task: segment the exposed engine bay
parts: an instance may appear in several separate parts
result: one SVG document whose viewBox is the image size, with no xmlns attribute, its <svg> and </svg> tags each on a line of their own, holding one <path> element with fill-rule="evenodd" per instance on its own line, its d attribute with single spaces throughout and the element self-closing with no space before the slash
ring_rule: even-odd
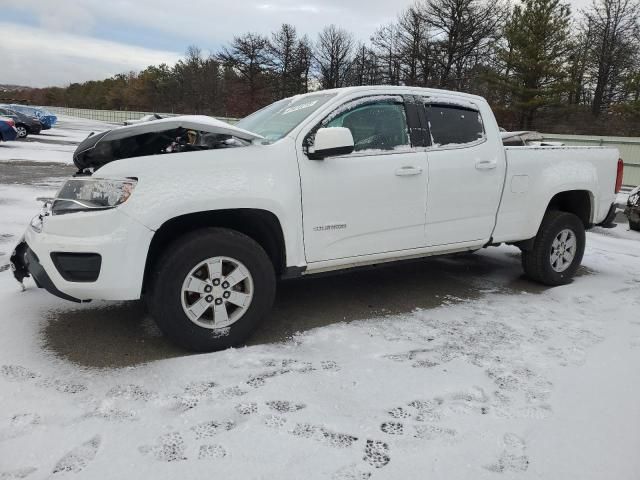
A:
<svg viewBox="0 0 640 480">
<path fill-rule="evenodd" d="M 79 168 L 91 166 L 96 169 L 105 164 L 120 159 L 143 156 L 185 152 L 242 146 L 248 145 L 246 141 L 240 140 L 230 135 L 202 132 L 179 128 L 157 132 L 145 133 L 116 140 L 99 141 L 94 148 L 83 152 L 74 154 L 74 162 Z"/>
<path fill-rule="evenodd" d="M 89 136 L 77 147 L 73 159 L 80 173 L 88 173 L 88 169 L 95 170 L 110 162 L 128 158 L 205 150 L 249 146 L 253 140 L 263 138 L 258 135 L 243 130 L 211 117 L 185 116 L 163 119 L 117 128 Z"/>
</svg>

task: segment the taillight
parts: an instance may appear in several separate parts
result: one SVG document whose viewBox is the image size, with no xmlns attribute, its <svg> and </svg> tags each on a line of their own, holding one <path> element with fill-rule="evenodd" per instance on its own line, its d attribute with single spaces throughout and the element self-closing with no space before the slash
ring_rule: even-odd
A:
<svg viewBox="0 0 640 480">
<path fill-rule="evenodd" d="M 10 125 L 8 126 L 15 127 L 15 121 L 10 119 L 4 120 Z"/>
<path fill-rule="evenodd" d="M 615 192 L 616 194 L 620 192 L 622 185 L 623 180 L 623 176 L 624 166 L 623 161 L 621 158 L 618 160 L 617 169 L 617 174 L 615 186 Z"/>
</svg>

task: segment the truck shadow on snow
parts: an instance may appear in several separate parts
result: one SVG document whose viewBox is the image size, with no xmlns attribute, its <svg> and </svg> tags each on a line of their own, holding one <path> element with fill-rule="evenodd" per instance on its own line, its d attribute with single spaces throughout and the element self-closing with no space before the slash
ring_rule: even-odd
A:
<svg viewBox="0 0 640 480">
<path fill-rule="evenodd" d="M 248 346 L 288 341 L 296 333 L 332 324 L 410 313 L 417 309 L 430 309 L 478 299 L 490 293 L 518 294 L 523 292 L 539 294 L 548 288 L 531 282 L 522 276 L 519 253 L 514 248 L 513 252 L 466 254 L 430 258 L 411 262 L 281 282 L 273 311 L 248 341 Z M 94 368 L 120 368 L 133 366 L 157 360 L 187 355 L 185 351 L 173 345 L 162 336 L 140 302 L 127 302 L 115 304 L 101 303 L 51 312 L 42 330 L 43 348 L 59 358 L 83 367 Z M 578 271 L 578 276 L 592 273 L 584 266 Z"/>
</svg>

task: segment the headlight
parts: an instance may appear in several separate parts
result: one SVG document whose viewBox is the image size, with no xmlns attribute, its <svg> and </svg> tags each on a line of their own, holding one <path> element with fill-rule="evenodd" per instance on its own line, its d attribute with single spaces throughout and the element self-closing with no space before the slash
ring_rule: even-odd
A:
<svg viewBox="0 0 640 480">
<path fill-rule="evenodd" d="M 137 179 L 129 178 L 120 180 L 116 179 L 74 178 L 67 181 L 60 190 L 53 201 L 52 210 L 53 215 L 110 209 L 118 206 L 127 201 L 131 195 L 137 183 Z"/>
</svg>

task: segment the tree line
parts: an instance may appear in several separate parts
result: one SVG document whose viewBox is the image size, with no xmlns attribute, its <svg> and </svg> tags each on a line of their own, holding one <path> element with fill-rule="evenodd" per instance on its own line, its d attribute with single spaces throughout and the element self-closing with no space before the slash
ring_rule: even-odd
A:
<svg viewBox="0 0 640 480">
<path fill-rule="evenodd" d="M 269 36 L 252 33 L 240 34 L 217 52 L 206 55 L 197 46 L 189 47 L 184 57 L 174 65 L 150 66 L 141 71 L 119 74 L 105 80 L 74 83 L 64 88 L 53 87 L 20 92 L 25 99 L 36 104 L 89 108 L 208 114 L 218 116 L 241 117 L 275 100 L 314 90 L 359 85 L 404 85 L 450 89 L 482 95 L 489 100 L 502 126 L 512 129 L 534 129 L 572 133 L 605 133 L 637 135 L 640 124 L 640 28 L 638 0 L 594 0 L 588 8 L 573 13 L 569 4 L 560 0 L 524 0 L 513 4 L 506 0 L 422 0 L 398 13 L 396 18 L 375 30 L 367 42 L 357 41 L 351 33 L 336 25 L 325 26 L 314 39 L 299 33 L 294 25 L 284 24 Z"/>
</svg>

